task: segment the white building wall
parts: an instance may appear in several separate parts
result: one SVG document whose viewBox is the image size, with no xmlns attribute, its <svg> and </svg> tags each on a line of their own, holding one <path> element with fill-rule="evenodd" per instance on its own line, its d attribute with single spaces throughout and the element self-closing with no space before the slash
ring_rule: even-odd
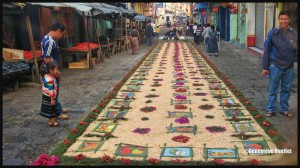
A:
<svg viewBox="0 0 300 168">
<path fill-rule="evenodd" d="M 246 29 L 247 35 L 255 35 L 255 3 L 247 3 L 247 6 L 246 4 L 248 11 L 246 19 L 246 25 L 247 23 Z"/>
</svg>

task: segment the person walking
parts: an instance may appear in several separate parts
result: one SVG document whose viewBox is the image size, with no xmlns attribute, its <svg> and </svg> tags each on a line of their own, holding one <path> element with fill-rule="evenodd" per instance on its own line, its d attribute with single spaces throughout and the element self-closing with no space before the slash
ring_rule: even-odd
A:
<svg viewBox="0 0 300 168">
<path fill-rule="evenodd" d="M 137 53 L 139 49 L 139 42 L 138 40 L 139 32 L 137 31 L 135 26 L 133 26 L 130 34 L 130 38 L 132 49 L 132 54 L 135 54 L 133 55 L 137 54 Z"/>
<path fill-rule="evenodd" d="M 43 83 L 42 90 L 42 99 L 40 115 L 46 118 L 49 118 L 48 125 L 51 126 L 59 126 L 59 124 L 56 120 L 56 119 L 60 114 L 60 113 L 57 107 L 57 97 L 58 87 L 57 82 L 55 77 L 58 73 L 59 75 L 58 67 L 58 63 L 54 61 L 51 61 L 47 63 L 46 62 L 45 67 L 46 67 L 44 76 L 42 78 Z"/>
<path fill-rule="evenodd" d="M 294 78 L 294 62 L 298 61 L 297 38 L 297 30 L 293 28 L 289 25 L 291 21 L 291 16 L 289 12 L 285 11 L 281 11 L 278 16 L 279 22 L 279 26 L 274 28 L 269 31 L 265 40 L 264 45 L 263 64 L 263 68 L 262 75 L 269 78 L 269 97 L 268 104 L 266 108 L 266 117 L 272 117 L 275 113 L 276 109 L 278 88 L 280 88 L 280 108 L 279 113 L 287 117 L 292 117 L 293 115 L 289 111 L 289 103 L 288 103 L 292 86 L 292 82 Z"/>
<path fill-rule="evenodd" d="M 59 48 L 55 40 L 59 40 L 62 36 L 66 29 L 64 25 L 60 23 L 57 23 L 53 24 L 49 33 L 42 38 L 41 44 L 42 56 L 43 60 L 41 68 L 41 78 L 45 75 L 47 71 L 46 68 L 46 64 L 51 61 L 55 61 L 59 64 L 60 64 Z M 60 73 L 55 74 L 55 76 L 57 84 L 57 100 L 56 98 L 57 105 L 57 109 L 59 114 L 58 118 L 63 119 L 67 119 L 68 115 L 62 113 L 66 113 L 67 111 L 66 109 L 62 109 L 62 107 L 59 101 L 59 100 Z M 59 65 L 58 67 L 58 71 L 60 72 L 60 66 Z"/>
<path fill-rule="evenodd" d="M 206 49 L 206 52 L 210 54 L 208 55 L 211 56 L 209 49 L 208 43 L 209 37 L 209 33 L 211 29 L 210 26 L 209 22 L 208 24 L 207 22 L 206 27 L 202 33 L 202 37 L 203 36 Z"/>
<path fill-rule="evenodd" d="M 195 21 L 193 28 L 193 29 L 194 42 L 196 42 L 196 31 L 198 27 L 196 22 Z"/>
<path fill-rule="evenodd" d="M 153 29 L 152 39 L 155 41 L 156 35 L 156 24 L 154 20 L 151 24 L 151 25 Z"/>
<path fill-rule="evenodd" d="M 189 36 L 189 24 L 187 23 L 185 34 L 187 36 Z"/>
<path fill-rule="evenodd" d="M 217 37 L 217 33 L 215 29 L 214 25 L 211 25 L 211 29 L 209 33 L 208 47 L 209 47 L 210 54 L 213 54 L 214 53 L 217 58 L 218 55 L 218 46 L 217 41 L 218 41 Z"/>
<path fill-rule="evenodd" d="M 200 25 L 198 25 L 198 27 L 196 31 L 196 38 L 195 36 L 196 39 L 195 40 L 197 45 L 201 44 L 200 43 L 200 38 L 201 34 Z"/>
<path fill-rule="evenodd" d="M 146 44 L 147 46 L 151 46 L 152 45 L 152 41 L 153 29 L 151 25 L 151 21 L 149 22 L 148 23 L 146 27 L 145 33 L 146 37 Z"/>
</svg>

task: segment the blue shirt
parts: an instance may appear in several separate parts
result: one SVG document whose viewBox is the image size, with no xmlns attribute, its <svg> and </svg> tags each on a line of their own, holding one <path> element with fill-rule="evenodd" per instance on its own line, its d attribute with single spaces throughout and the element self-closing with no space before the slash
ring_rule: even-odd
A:
<svg viewBox="0 0 300 168">
<path fill-rule="evenodd" d="M 293 67 L 295 60 L 296 62 L 298 58 L 297 47 L 297 39 L 298 35 L 296 30 L 290 27 L 285 31 L 279 28 L 280 27 L 276 27 L 269 31 L 264 44 L 263 64 L 263 68 L 264 70 L 268 70 L 269 69 L 269 65 L 272 63 L 276 66 L 281 69 L 286 69 L 292 67 Z"/>
<path fill-rule="evenodd" d="M 48 35 L 44 36 L 41 42 L 41 47 L 43 60 L 45 58 L 51 58 L 59 64 L 60 62 L 59 51 L 58 46 L 52 37 L 52 36 L 51 36 Z"/>
</svg>

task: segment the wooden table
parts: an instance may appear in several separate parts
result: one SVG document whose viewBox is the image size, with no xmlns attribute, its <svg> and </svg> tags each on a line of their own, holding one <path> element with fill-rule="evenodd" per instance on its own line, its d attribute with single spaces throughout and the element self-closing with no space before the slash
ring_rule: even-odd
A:
<svg viewBox="0 0 300 168">
<path fill-rule="evenodd" d="M 127 36 L 127 39 L 126 36 L 124 36 L 125 40 L 125 45 L 124 43 L 125 47 L 125 49 L 127 52 L 130 48 L 130 42 L 131 44 L 130 40 L 130 36 Z"/>
<path fill-rule="evenodd" d="M 102 50 L 104 57 L 106 54 L 107 58 L 111 58 L 110 55 L 111 57 L 114 50 L 114 43 L 109 43 L 107 44 L 102 44 L 101 47 L 102 48 L 105 50 Z"/>
<path fill-rule="evenodd" d="M 34 64 L 34 58 L 32 58 L 28 60 L 26 59 L 31 67 L 31 74 L 33 84 L 35 81 L 35 71 L 40 71 L 40 69 L 39 69 L 43 60 L 42 56 L 37 56 L 39 57 L 36 57 L 38 64 L 38 69 L 36 69 L 36 66 Z M 41 79 L 36 79 L 36 81 L 38 81 Z"/>
<path fill-rule="evenodd" d="M 121 39 L 121 40 L 120 44 L 121 42 L 120 46 L 120 50 L 123 51 L 127 50 L 126 45 L 127 40 L 125 36 L 124 35 Z"/>
<path fill-rule="evenodd" d="M 62 55 L 71 55 L 76 56 L 78 54 L 86 54 L 87 58 L 87 69 L 92 69 L 93 67 L 92 58 L 92 54 L 91 56 L 92 51 L 96 50 L 97 52 L 97 57 L 100 61 L 101 60 L 101 56 L 100 51 L 101 46 L 97 46 L 97 47 L 92 48 L 91 47 L 90 52 L 87 50 L 70 50 L 67 48 L 61 48 L 60 51 L 60 55 L 61 59 L 60 57 L 61 62 L 60 63 L 62 67 Z"/>
</svg>

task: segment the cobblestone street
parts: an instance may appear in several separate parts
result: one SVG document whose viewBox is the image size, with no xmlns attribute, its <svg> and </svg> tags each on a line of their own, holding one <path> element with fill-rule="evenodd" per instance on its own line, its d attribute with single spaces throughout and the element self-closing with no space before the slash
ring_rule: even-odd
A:
<svg viewBox="0 0 300 168">
<path fill-rule="evenodd" d="M 105 63 L 101 63 L 94 66 L 94 69 L 84 70 L 62 68 L 60 100 L 63 107 L 68 109 L 69 120 L 59 120 L 61 127 L 48 127 L 47 120 L 39 115 L 41 101 L 41 85 L 27 82 L 20 82 L 20 89 L 16 91 L 12 91 L 5 86 L 3 92 L 3 165 L 28 165 L 38 156 L 42 153 L 50 153 L 57 143 L 63 140 L 70 130 L 76 126 L 97 104 L 108 91 L 148 52 L 150 48 L 143 43 L 140 46 L 140 52 L 136 55 L 132 55 L 131 51 L 123 51 L 117 55 L 113 55 L 111 59 L 106 59 Z M 259 61 L 259 57 L 254 55 L 246 49 L 239 49 L 229 42 L 221 41 L 218 57 L 206 55 L 232 82 L 258 109 L 259 111 L 263 112 L 268 100 L 268 79 L 261 76 L 262 69 Z M 295 78 L 293 86 L 290 101 L 290 111 L 295 116 L 289 119 L 281 115 L 277 115 L 268 119 L 278 130 L 291 146 L 297 149 L 297 144 L 298 132 L 297 128 L 298 94 L 298 78 Z M 198 46 L 205 55 L 204 43 L 202 43 Z M 163 27 L 159 36 L 163 35 L 169 30 Z M 293 151 L 293 157 L 297 158 L 297 150 Z M 298 67 L 296 62 L 294 69 L 297 73 Z M 192 37 L 187 37 L 192 41 Z"/>
</svg>

